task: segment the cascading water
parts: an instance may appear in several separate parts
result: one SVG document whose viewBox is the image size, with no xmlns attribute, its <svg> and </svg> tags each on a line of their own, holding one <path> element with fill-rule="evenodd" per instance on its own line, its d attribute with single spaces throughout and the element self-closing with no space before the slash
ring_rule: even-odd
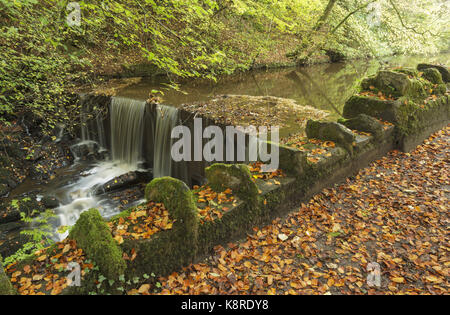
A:
<svg viewBox="0 0 450 315">
<path fill-rule="evenodd" d="M 137 167 L 142 158 L 143 137 L 144 123 L 145 102 L 124 98 L 113 98 L 112 101 L 110 110 L 111 124 L 111 156 L 112 160 L 124 162 L 125 163 Z"/>
<path fill-rule="evenodd" d="M 100 186 L 119 176 L 138 169 L 142 158 L 142 142 L 144 126 L 144 120 L 145 102 L 122 98 L 113 98 L 110 107 L 110 122 L 111 130 L 110 139 L 111 147 L 109 160 L 91 164 L 90 169 L 86 172 L 76 181 L 56 190 L 54 194 L 60 198 L 62 204 L 56 211 L 59 220 L 55 224 L 59 226 L 69 226 L 75 224 L 81 212 L 96 207 L 104 217 L 110 217 L 118 212 L 117 205 L 112 200 L 95 195 L 95 190 Z M 86 123 L 82 129 L 82 138 L 81 144 L 85 143 L 98 142 L 103 148 L 106 144 L 103 122 L 96 116 L 96 127 Z M 55 239 L 64 239 L 68 233 L 55 235 Z M 93 131 L 89 128 L 96 128 L 97 138 L 91 136 Z"/>
<path fill-rule="evenodd" d="M 179 116 L 177 108 L 168 106 L 158 105 L 156 109 L 155 135 L 154 144 L 154 155 L 153 159 L 154 163 L 153 168 L 153 174 L 154 178 L 173 175 L 172 172 L 172 167 L 171 150 L 172 144 L 171 133 L 173 128 L 177 125 Z"/>
<path fill-rule="evenodd" d="M 106 143 L 106 137 L 104 128 L 104 124 L 100 113 L 97 113 L 94 120 L 89 120 L 89 112 L 93 112 L 90 106 L 90 104 L 86 104 L 81 113 L 81 141 L 87 143 L 91 142 L 95 142 L 105 151 L 107 146 Z"/>
</svg>

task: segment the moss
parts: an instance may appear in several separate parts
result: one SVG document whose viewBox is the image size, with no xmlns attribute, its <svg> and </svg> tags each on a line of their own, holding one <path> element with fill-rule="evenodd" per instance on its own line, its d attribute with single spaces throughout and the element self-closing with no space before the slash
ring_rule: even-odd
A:
<svg viewBox="0 0 450 315">
<path fill-rule="evenodd" d="M 254 226 L 260 218 L 260 209 L 258 206 L 258 188 L 252 177 L 251 173 L 247 165 L 239 164 L 225 164 L 217 163 L 205 169 L 206 176 L 209 184 L 214 191 L 221 192 L 230 187 L 233 191 L 244 203 L 235 208 L 228 211 L 222 217 L 211 222 L 205 222 L 200 226 L 199 233 L 199 246 L 204 251 L 210 248 L 216 244 L 221 243 L 232 237 L 234 237 Z"/>
<path fill-rule="evenodd" d="M 171 216 L 175 221 L 171 230 L 163 231 L 156 234 L 149 239 L 137 241 L 127 240 L 121 245 L 125 252 L 129 252 L 134 248 L 138 256 L 134 261 L 129 263 L 129 268 L 127 273 L 131 275 L 141 275 L 144 273 L 153 273 L 159 275 L 163 275 L 173 271 L 193 261 L 197 252 L 198 224 L 198 212 L 193 198 L 193 194 L 183 181 L 169 177 L 153 179 L 146 187 L 145 194 L 147 199 L 159 203 L 163 203 Z"/>
<path fill-rule="evenodd" d="M 393 96 L 402 96 L 407 94 L 410 88 L 411 83 L 408 75 L 392 71 L 382 70 L 378 72 L 374 82 L 374 86 L 386 96 L 392 95 Z"/>
<path fill-rule="evenodd" d="M 14 295 L 17 293 L 16 292 L 9 279 L 4 271 L 2 264 L 2 258 L 0 255 L 0 295 Z"/>
<path fill-rule="evenodd" d="M 393 71 L 405 74 L 412 77 L 418 77 L 419 71 L 413 68 L 405 67 L 406 68 L 402 68 L 393 70 Z"/>
<path fill-rule="evenodd" d="M 326 141 L 333 141 L 345 148 L 345 149 L 351 153 L 353 152 L 352 147 L 355 140 L 355 136 L 353 132 L 346 127 L 338 123 L 334 122 L 321 122 L 317 121 L 309 120 L 306 126 L 306 133 L 309 138 L 314 138 Z"/>
<path fill-rule="evenodd" d="M 79 247 L 83 249 L 87 256 L 94 261 L 99 267 L 101 273 L 111 279 L 116 279 L 119 275 L 123 274 L 126 268 L 126 264 L 122 257 L 123 253 L 117 243 L 113 238 L 107 225 L 101 216 L 97 209 L 91 209 L 79 215 L 80 217 L 70 233 L 69 238 L 76 240 Z"/>
<path fill-rule="evenodd" d="M 198 247 L 200 252 L 204 254 L 208 253 L 213 247 L 222 244 L 227 243 L 234 239 L 244 236 L 246 232 L 259 223 L 261 219 L 260 208 L 251 203 L 245 202 L 239 204 L 235 207 L 224 213 L 222 217 L 213 221 L 207 221 L 202 223 L 199 227 Z"/>
<path fill-rule="evenodd" d="M 362 90 L 370 90 L 375 93 L 380 92 L 387 96 L 398 97 L 407 96 L 414 99 L 422 97 L 426 97 L 426 92 L 422 82 L 416 78 L 416 73 L 411 70 L 403 69 L 403 71 L 398 70 L 394 71 L 384 70 L 379 71 L 375 76 L 372 76 L 363 80 L 361 84 Z"/>
<path fill-rule="evenodd" d="M 4 184 L 6 185 L 12 180 L 14 176 L 12 172 L 5 168 L 0 168 L 0 184 Z"/>
<path fill-rule="evenodd" d="M 0 197 L 2 197 L 8 194 L 10 190 L 9 189 L 7 185 L 2 183 L 0 185 Z"/>
<path fill-rule="evenodd" d="M 434 68 L 427 68 L 423 70 L 423 78 L 429 81 L 434 84 L 444 84 L 441 73 L 436 69 Z"/>
<path fill-rule="evenodd" d="M 387 101 L 379 99 L 379 98 L 354 95 L 345 103 L 343 112 L 343 116 L 348 119 L 356 117 L 360 114 L 364 114 L 387 121 L 394 123 L 396 122 L 396 114 L 401 104 L 400 100 L 391 101 Z"/>
<path fill-rule="evenodd" d="M 411 82 L 408 92 L 406 94 L 409 98 L 418 100 L 427 97 L 428 95 L 426 91 L 429 87 L 429 84 L 423 80 L 417 79 L 412 79 Z"/>
<path fill-rule="evenodd" d="M 163 203 L 168 210 L 170 214 L 174 219 L 183 221 L 189 233 L 195 233 L 195 227 L 198 223 L 197 216 L 197 212 L 192 193 L 185 183 L 177 179 L 169 177 L 155 178 L 146 186 L 145 195 L 147 200 L 157 202 Z"/>
<path fill-rule="evenodd" d="M 350 129 L 365 132 L 371 133 L 375 138 L 380 138 L 383 134 L 383 125 L 377 120 L 370 116 L 364 114 L 360 114 L 353 118 L 346 120 L 339 121 L 345 126 Z"/>
<path fill-rule="evenodd" d="M 239 164 L 227 164 L 217 163 L 205 169 L 205 172 L 208 183 L 213 190 L 217 192 L 222 192 L 228 188 L 232 189 L 234 193 L 242 199 L 247 201 L 255 199 L 258 193 L 258 189 L 255 183 L 253 182 L 251 173 L 247 165 Z"/>
<path fill-rule="evenodd" d="M 302 175 L 304 172 L 304 166 L 306 163 L 307 155 L 306 153 L 293 148 L 290 148 L 279 144 L 279 167 L 287 174 L 291 174 L 297 177 Z"/>
<path fill-rule="evenodd" d="M 397 114 L 397 121 L 396 126 L 401 136 L 405 136 L 415 134 L 428 127 L 429 123 L 436 120 L 436 121 L 441 120 L 445 117 L 448 119 L 450 113 L 450 109 L 448 105 L 448 96 L 442 96 L 434 100 L 428 100 L 426 104 L 417 104 L 412 101 L 405 100 Z"/>
<path fill-rule="evenodd" d="M 433 68 L 439 71 L 442 77 L 442 80 L 446 83 L 450 82 L 450 73 L 447 67 L 446 66 L 429 64 L 419 64 L 417 67 L 418 70 L 423 72 L 427 69 Z"/>
</svg>

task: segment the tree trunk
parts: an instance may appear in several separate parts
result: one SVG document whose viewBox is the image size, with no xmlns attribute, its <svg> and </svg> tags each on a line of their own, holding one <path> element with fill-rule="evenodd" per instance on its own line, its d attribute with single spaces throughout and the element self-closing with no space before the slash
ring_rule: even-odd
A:
<svg viewBox="0 0 450 315">
<path fill-rule="evenodd" d="M 329 17 L 334 6 L 337 1 L 338 0 L 329 0 L 329 1 L 322 15 L 317 22 L 314 28 L 315 31 L 319 30 L 322 25 L 328 18 Z"/>
</svg>

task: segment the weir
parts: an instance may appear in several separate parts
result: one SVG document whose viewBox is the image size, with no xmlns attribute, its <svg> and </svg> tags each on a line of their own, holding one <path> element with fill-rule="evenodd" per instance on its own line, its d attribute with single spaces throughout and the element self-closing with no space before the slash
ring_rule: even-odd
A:
<svg viewBox="0 0 450 315">
<path fill-rule="evenodd" d="M 144 122 L 145 102 L 124 98 L 112 98 L 110 109 L 111 131 L 111 148 L 110 156 L 113 161 L 119 161 L 134 167 L 138 168 L 138 163 L 142 161 L 143 138 Z"/>
<path fill-rule="evenodd" d="M 157 105 L 156 108 L 155 136 L 154 143 L 153 168 L 153 174 L 155 178 L 157 177 L 172 176 L 172 168 L 171 149 L 173 142 L 171 138 L 171 132 L 174 127 L 177 126 L 179 118 L 178 109 L 174 107 L 165 106 L 161 105 Z"/>
<path fill-rule="evenodd" d="M 94 207 L 99 209 L 103 217 L 107 218 L 120 212 L 117 202 L 105 193 L 104 187 L 120 176 L 138 171 L 144 173 L 152 173 L 152 177 L 174 176 L 189 183 L 186 166 L 173 162 L 171 158 L 171 148 L 172 144 L 171 131 L 179 122 L 179 113 L 177 108 L 163 105 L 149 104 L 143 101 L 120 97 L 112 97 L 105 102 L 101 97 L 86 96 L 81 98 L 83 111 L 81 115 L 80 141 L 71 148 L 78 162 L 73 167 L 85 164 L 85 170 L 79 178 L 72 182 L 56 189 L 55 194 L 61 202 L 56 212 L 58 219 L 55 223 L 55 227 L 74 224 L 82 212 Z M 67 233 L 54 238 L 61 239 L 65 237 Z M 97 113 L 108 112 L 105 116 Z"/>
</svg>

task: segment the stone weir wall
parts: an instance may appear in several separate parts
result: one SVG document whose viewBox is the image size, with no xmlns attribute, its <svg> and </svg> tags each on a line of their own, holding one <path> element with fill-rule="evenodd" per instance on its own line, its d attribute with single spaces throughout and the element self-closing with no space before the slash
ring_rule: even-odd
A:
<svg viewBox="0 0 450 315">
<path fill-rule="evenodd" d="M 68 237 L 76 241 L 90 259 L 96 262 L 100 273 L 112 279 L 124 276 L 129 279 L 146 274 L 165 275 L 191 263 L 203 259 L 215 246 L 245 237 L 252 227 L 268 224 L 274 218 L 285 215 L 301 202 L 307 200 L 320 191 L 354 174 L 360 169 L 394 149 L 409 151 L 431 134 L 449 123 L 450 111 L 448 87 L 449 77 L 448 68 L 432 65 L 419 65 L 418 69 L 383 70 L 362 82 L 360 92 L 349 99 L 344 108 L 344 118 L 336 122 L 308 121 L 306 131 L 309 141 L 296 146 L 280 146 L 280 171 L 262 175 L 254 165 L 238 164 L 213 164 L 205 169 L 207 184 L 192 190 L 184 183 L 171 177 L 158 178 L 151 181 L 146 188 L 147 205 L 154 209 L 164 207 L 171 223 L 147 237 L 132 237 L 130 233 L 118 233 L 118 228 L 136 221 L 145 205 L 125 211 L 108 222 L 104 222 L 95 209 L 83 213 Z M 95 273 L 90 273 L 79 289 L 70 288 L 66 293 L 79 293 L 88 292 L 94 283 Z M 326 154 L 316 155 L 315 145 L 326 150 Z"/>
</svg>

